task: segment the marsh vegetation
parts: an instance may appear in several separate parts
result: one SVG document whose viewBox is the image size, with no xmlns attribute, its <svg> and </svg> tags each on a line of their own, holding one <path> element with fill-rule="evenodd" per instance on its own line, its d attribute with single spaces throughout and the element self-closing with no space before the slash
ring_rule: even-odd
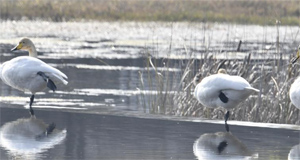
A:
<svg viewBox="0 0 300 160">
<path fill-rule="evenodd" d="M 187 0 L 183 1 L 179 0 L 170 0 L 166 1 L 156 0 L 149 0 L 145 1 L 135 0 L 119 0 L 107 1 L 85 0 L 28 0 L 12 0 L 14 1 L 1 0 L 0 11 L 0 18 L 5 20 L 9 19 L 18 20 L 23 19 L 36 20 L 41 19 L 53 21 L 86 20 L 115 21 L 115 20 L 122 21 L 168 21 L 211 22 L 220 22 L 248 24 L 272 25 L 274 20 L 278 19 L 285 25 L 299 25 L 299 1 L 275 1 L 271 0 L 255 1 L 233 1 L 229 0 L 221 1 L 216 0 L 210 1 L 201 1 Z"/>
</svg>

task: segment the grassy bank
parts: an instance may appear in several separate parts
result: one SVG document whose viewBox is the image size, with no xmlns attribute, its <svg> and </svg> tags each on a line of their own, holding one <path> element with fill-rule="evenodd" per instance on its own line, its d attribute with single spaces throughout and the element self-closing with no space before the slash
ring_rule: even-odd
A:
<svg viewBox="0 0 300 160">
<path fill-rule="evenodd" d="M 112 21 L 116 20 L 141 21 L 180 21 L 203 22 L 230 22 L 246 24 L 274 24 L 275 20 L 280 20 L 285 25 L 299 25 L 300 7 L 300 1 L 275 1 L 271 0 L 253 1 L 243 1 L 245 0 L 235 1 L 228 0 L 222 1 L 217 1 L 187 0 L 183 1 L 179 0 L 119 0 L 107 1 L 85 0 L 28 0 L 16 0 L 12 1 L 4 0 L 0 0 L 0 13 L 1 19 L 11 19 L 15 20 L 24 19 L 29 19 L 33 20 L 38 19 L 42 19 L 56 21 L 83 20 L 81 19 L 89 20 Z"/>
</svg>

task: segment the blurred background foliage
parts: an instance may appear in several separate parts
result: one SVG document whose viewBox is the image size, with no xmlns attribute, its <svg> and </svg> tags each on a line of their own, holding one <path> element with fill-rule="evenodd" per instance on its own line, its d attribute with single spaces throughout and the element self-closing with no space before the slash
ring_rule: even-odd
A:
<svg viewBox="0 0 300 160">
<path fill-rule="evenodd" d="M 227 0 L 213 0 L 209 1 L 197 0 L 115 0 L 0 0 L 0 16 L 2 20 L 18 20 L 23 19 L 36 20 L 40 19 L 54 21 L 74 21 L 88 20 L 111 21 L 119 20 L 124 21 L 178 21 L 201 22 L 231 22 L 243 24 L 256 24 L 273 25 L 275 20 L 279 20 L 286 25 L 299 25 L 299 11 L 300 1 L 293 0 L 293 1 L 256 0 L 241 0 L 237 1 Z"/>
</svg>

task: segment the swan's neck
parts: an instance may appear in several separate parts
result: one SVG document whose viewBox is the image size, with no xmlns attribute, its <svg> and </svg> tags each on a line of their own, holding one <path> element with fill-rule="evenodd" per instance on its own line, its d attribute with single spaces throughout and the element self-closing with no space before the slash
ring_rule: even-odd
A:
<svg viewBox="0 0 300 160">
<path fill-rule="evenodd" d="M 38 58 L 37 57 L 37 52 L 35 46 L 32 46 L 32 48 L 31 46 L 29 50 L 28 48 L 29 56 L 32 57 Z"/>
</svg>

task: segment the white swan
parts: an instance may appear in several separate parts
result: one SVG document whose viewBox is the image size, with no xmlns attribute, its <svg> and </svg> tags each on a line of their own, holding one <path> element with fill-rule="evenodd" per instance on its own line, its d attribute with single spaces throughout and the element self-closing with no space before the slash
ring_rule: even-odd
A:
<svg viewBox="0 0 300 160">
<path fill-rule="evenodd" d="M 300 77 L 298 77 L 291 86 L 290 89 L 289 93 L 290 99 L 293 105 L 299 109 L 300 109 Z"/>
<path fill-rule="evenodd" d="M 41 91 L 47 87 L 55 92 L 56 88 L 55 83 L 62 83 L 67 85 L 67 76 L 63 73 L 40 60 L 36 58 L 37 54 L 33 43 L 27 38 L 25 38 L 20 41 L 18 45 L 12 49 L 12 51 L 17 50 L 24 50 L 29 52 L 29 56 L 22 56 L 14 58 L 9 61 L 3 63 L 0 67 L 0 77 L 4 83 L 12 87 L 21 91 L 27 91 L 32 93 L 32 96 L 30 98 L 30 114 L 34 116 L 34 112 L 32 108 L 32 104 L 34 100 L 35 93 Z"/>
<path fill-rule="evenodd" d="M 221 160 L 228 159 L 248 159 L 258 157 L 258 155 L 257 154 L 253 154 L 241 141 L 229 132 L 219 132 L 215 133 L 206 133 L 202 135 L 196 140 L 195 141 L 193 145 L 193 150 L 194 154 L 199 160 L 214 159 L 223 159 Z"/>
<path fill-rule="evenodd" d="M 234 76 L 228 75 L 224 69 L 220 69 L 217 74 L 211 75 L 203 79 L 196 87 L 194 91 L 194 95 L 200 103 L 206 107 L 213 108 L 223 107 L 228 110 L 233 108 L 246 99 L 250 95 L 255 92 L 259 92 L 259 90 L 252 87 L 250 85 L 245 79 L 239 76 Z M 225 126 L 227 131 L 229 131 L 228 124 L 227 126 L 227 121 L 229 117 L 229 110 L 225 115 Z"/>
<path fill-rule="evenodd" d="M 66 137 L 67 130 L 61 130 L 55 129 L 55 125 L 53 122 L 49 125 L 45 124 L 42 119 L 38 119 L 33 116 L 29 118 L 24 118 L 18 119 L 14 121 L 6 123 L 0 128 L 0 144 L 4 149 L 8 151 L 8 153 L 17 159 L 41 159 L 38 157 L 40 153 L 44 152 L 49 149 L 54 147 L 56 145 L 61 143 Z"/>
<path fill-rule="evenodd" d="M 300 109 L 300 87 L 299 89 L 300 85 L 300 75 L 293 83 L 290 88 L 289 93 L 290 99 L 293 105 L 299 109 Z M 291 60 L 292 64 L 296 62 L 299 59 L 300 55 L 300 45 L 299 45 L 297 50 L 297 54 L 296 57 L 295 57 Z"/>
</svg>

